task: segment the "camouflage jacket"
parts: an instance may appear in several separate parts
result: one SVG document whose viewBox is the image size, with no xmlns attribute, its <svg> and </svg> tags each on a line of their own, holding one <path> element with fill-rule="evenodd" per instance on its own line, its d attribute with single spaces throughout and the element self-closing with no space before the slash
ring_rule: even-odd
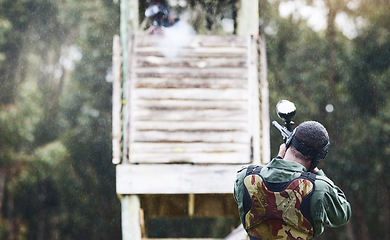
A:
<svg viewBox="0 0 390 240">
<path fill-rule="evenodd" d="M 342 225 L 349 221 L 351 214 L 351 208 L 344 194 L 330 179 L 325 176 L 324 172 L 321 170 L 316 173 L 315 189 L 311 196 L 310 203 L 311 217 L 311 221 L 313 224 L 314 236 L 320 235 L 324 230 L 324 226 L 337 227 Z M 265 181 L 274 183 L 283 182 L 288 182 L 301 176 L 302 172 L 306 172 L 305 167 L 297 163 L 276 158 L 272 160 L 269 164 L 262 168 L 260 174 Z M 245 186 L 244 180 L 247 171 L 247 167 L 243 167 L 237 174 L 237 178 L 234 187 L 234 197 L 237 203 L 241 221 L 243 224 L 245 221 L 245 217 L 244 204 L 243 200 L 245 191 L 248 191 Z M 279 239 L 278 237 L 274 238 L 270 237 L 266 239 Z"/>
</svg>

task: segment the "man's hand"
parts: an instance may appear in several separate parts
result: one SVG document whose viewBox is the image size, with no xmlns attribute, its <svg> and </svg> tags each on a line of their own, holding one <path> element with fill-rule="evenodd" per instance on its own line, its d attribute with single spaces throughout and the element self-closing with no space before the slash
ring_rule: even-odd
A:
<svg viewBox="0 0 390 240">
<path fill-rule="evenodd" d="M 286 144 L 284 143 L 280 145 L 278 155 L 276 155 L 282 158 L 284 158 L 286 150 Z"/>
<path fill-rule="evenodd" d="M 315 168 L 310 172 L 315 173 L 319 171 L 318 167 L 317 166 L 316 168 Z"/>
</svg>

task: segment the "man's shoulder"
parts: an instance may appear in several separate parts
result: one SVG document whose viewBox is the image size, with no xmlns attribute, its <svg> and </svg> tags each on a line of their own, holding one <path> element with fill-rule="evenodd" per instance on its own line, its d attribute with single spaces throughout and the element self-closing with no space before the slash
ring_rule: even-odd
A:
<svg viewBox="0 0 390 240">
<path fill-rule="evenodd" d="M 335 187 L 335 185 L 333 181 L 327 177 L 323 171 L 321 169 L 316 175 L 316 182 L 315 180 L 316 188 L 319 190 L 324 189 L 328 187 L 332 187 L 331 188 Z"/>
</svg>

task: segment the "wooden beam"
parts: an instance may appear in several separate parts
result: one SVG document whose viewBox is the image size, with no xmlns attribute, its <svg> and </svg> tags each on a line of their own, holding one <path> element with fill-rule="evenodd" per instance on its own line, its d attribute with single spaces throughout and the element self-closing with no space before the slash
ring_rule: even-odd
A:
<svg viewBox="0 0 390 240">
<path fill-rule="evenodd" d="M 175 142 L 194 143 L 194 142 L 217 143 L 250 143 L 250 138 L 246 132 L 202 132 L 180 131 L 174 132 L 152 131 L 145 131 L 141 132 L 135 132 L 133 138 L 132 138 L 134 142 L 166 142 L 170 143 Z"/>
<path fill-rule="evenodd" d="M 251 162 L 250 155 L 251 155 L 250 148 L 248 143 L 221 143 L 199 142 L 191 142 L 187 143 L 183 142 L 174 142 L 170 143 L 166 142 L 134 142 L 131 146 L 131 154 L 130 161 L 133 163 L 201 163 L 217 163 L 224 164 L 228 163 L 235 164 L 245 164 Z"/>
<path fill-rule="evenodd" d="M 175 67 L 175 68 L 179 67 L 202 68 L 212 68 L 235 67 L 246 67 L 246 60 L 244 56 L 241 58 L 229 58 L 229 60 L 226 56 L 220 57 L 213 57 L 209 56 L 206 58 L 200 56 L 198 57 L 193 57 L 187 56 L 189 57 L 173 58 L 167 58 L 160 56 L 139 56 L 137 60 L 137 67 Z"/>
<path fill-rule="evenodd" d="M 249 151 L 246 153 L 131 153 L 130 163 L 180 163 L 203 164 L 236 164 L 240 163 L 244 164 L 250 162 L 250 155 Z"/>
<path fill-rule="evenodd" d="M 204 57 L 206 54 L 208 57 L 221 58 L 226 58 L 224 59 L 233 58 L 245 58 L 246 48 L 226 48 L 228 47 L 201 48 L 194 50 L 195 49 L 181 48 L 180 49 L 174 48 L 170 49 L 165 47 L 153 46 L 150 47 L 137 48 L 136 53 L 137 55 L 145 57 L 146 56 L 153 56 L 162 57 L 166 51 L 174 51 L 178 54 L 175 54 L 175 58 L 192 57 L 192 58 L 197 57 Z"/>
<path fill-rule="evenodd" d="M 154 67 L 155 68 L 140 68 L 135 70 L 137 77 L 144 78 L 152 77 L 159 78 L 183 78 L 187 77 L 196 78 L 224 78 L 226 79 L 233 78 L 235 79 L 248 77 L 247 76 L 246 68 L 213 68 L 215 69 L 200 68 L 196 69 L 192 68 L 176 68 L 162 67 L 158 68 Z"/>
<path fill-rule="evenodd" d="M 184 77 L 177 76 L 170 78 L 165 77 L 159 78 L 153 78 L 149 77 L 145 78 L 139 77 L 134 80 L 135 88 L 147 88 L 164 89 L 195 88 L 212 89 L 243 88 L 247 88 L 247 79 L 241 78 L 217 78 L 219 79 L 211 78 L 199 78 L 199 76 L 193 77 L 188 77 L 190 76 Z"/>
<path fill-rule="evenodd" d="M 248 100 L 248 91 L 245 89 L 200 89 L 196 88 L 192 89 L 164 89 L 163 91 L 160 89 L 144 89 L 140 88 L 134 91 L 132 95 L 132 99 L 154 99 L 167 100 L 171 99 L 180 100 L 230 100 L 234 101 L 239 100 Z"/>
<path fill-rule="evenodd" d="M 230 110 L 225 110 L 212 109 L 208 110 L 172 110 L 168 111 L 166 110 L 152 111 L 144 110 L 135 112 L 133 116 L 133 121 L 147 121 L 151 120 L 157 121 L 155 120 L 166 121 L 201 121 L 205 119 L 209 121 L 222 121 L 226 120 L 228 122 L 234 122 L 247 121 L 248 117 L 244 111 Z"/>
<path fill-rule="evenodd" d="M 202 132 L 209 131 L 228 131 L 232 132 L 239 131 L 248 131 L 248 125 L 246 121 L 238 122 L 240 121 L 229 121 L 223 122 L 225 121 L 218 122 L 207 120 L 209 121 L 195 121 L 191 120 L 191 123 L 183 121 L 179 122 L 162 121 L 161 119 L 155 120 L 150 119 L 149 121 L 136 122 L 132 125 L 136 131 L 192 131 L 190 132 L 198 131 Z"/>
<path fill-rule="evenodd" d="M 175 99 L 160 99 L 156 97 L 153 99 L 136 99 L 132 100 L 134 103 L 134 109 L 141 109 L 160 110 L 165 109 L 163 110 L 178 109 L 197 109 L 201 110 L 214 109 L 239 110 L 243 110 L 247 111 L 247 100 L 244 98 L 240 100 L 231 100 L 227 101 L 222 99 L 221 100 L 215 99 L 216 100 L 210 99 L 210 102 L 206 99 L 193 100 L 189 99 L 181 99 L 183 100 Z"/>
<path fill-rule="evenodd" d="M 207 37 L 207 41 L 204 41 L 204 36 L 200 35 L 193 35 L 189 41 L 186 45 L 186 48 L 193 48 L 206 47 L 204 48 L 211 47 L 227 46 L 234 47 L 244 47 L 245 49 L 247 43 L 245 37 L 243 37 L 232 35 L 221 36 L 213 35 L 215 36 L 209 35 Z M 137 47 L 142 47 L 159 46 L 162 40 L 161 36 L 156 36 L 142 35 L 137 37 L 141 40 L 137 42 Z"/>
<path fill-rule="evenodd" d="M 241 165 L 201 165 L 179 164 L 142 164 L 136 165 L 130 164 L 122 165 L 116 165 L 117 180 L 116 185 L 118 194 L 188 194 L 192 193 L 196 194 L 211 193 L 232 194 L 237 171 L 241 168 Z"/>
</svg>

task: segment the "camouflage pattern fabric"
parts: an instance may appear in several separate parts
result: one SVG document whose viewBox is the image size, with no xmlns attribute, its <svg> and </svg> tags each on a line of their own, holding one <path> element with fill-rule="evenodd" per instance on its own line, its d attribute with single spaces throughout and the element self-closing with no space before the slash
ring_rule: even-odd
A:
<svg viewBox="0 0 390 240">
<path fill-rule="evenodd" d="M 249 200 L 247 196 L 249 202 L 247 212 L 245 216 L 245 222 L 244 227 L 250 236 L 263 240 L 272 240 L 276 239 L 289 240 L 307 240 L 313 238 L 313 227 L 309 220 L 305 218 L 300 210 L 302 202 L 314 189 L 313 183 L 309 180 L 302 178 L 293 179 L 281 192 L 273 192 L 268 189 L 262 177 L 257 174 L 252 174 L 245 177 L 244 184 L 249 194 Z"/>
</svg>

